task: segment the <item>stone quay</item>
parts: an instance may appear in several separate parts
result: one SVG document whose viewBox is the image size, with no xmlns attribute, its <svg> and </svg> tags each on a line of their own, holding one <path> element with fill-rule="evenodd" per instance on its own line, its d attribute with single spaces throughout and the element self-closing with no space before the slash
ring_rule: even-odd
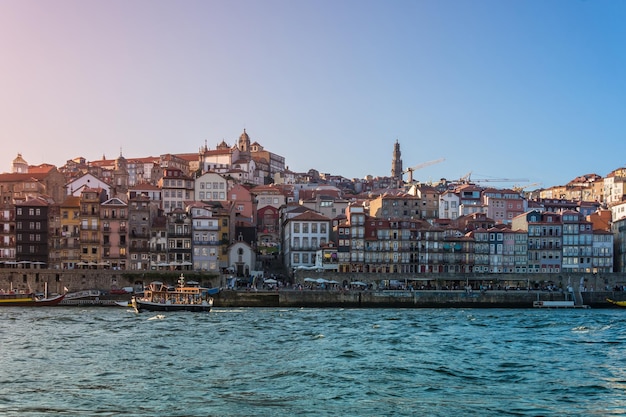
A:
<svg viewBox="0 0 626 417">
<path fill-rule="evenodd" d="M 555 301 L 570 300 L 579 293 L 582 304 L 592 307 L 607 307 L 611 306 L 605 299 L 626 300 L 626 274 L 617 273 L 605 274 L 537 274 L 521 276 L 517 274 L 473 274 L 455 275 L 439 274 L 427 276 L 401 276 L 397 274 L 348 274 L 316 273 L 309 271 L 298 271 L 292 278 L 295 284 L 303 284 L 305 278 L 333 280 L 341 283 L 333 288 L 319 288 L 297 285 L 277 290 L 263 290 L 260 283 L 254 288 L 234 290 L 226 289 L 229 276 L 187 271 L 164 271 L 94 270 L 10 269 L 0 269 L 0 290 L 9 291 L 62 293 L 90 290 L 100 290 L 105 296 L 111 289 L 131 287 L 138 291 L 153 280 L 175 285 L 182 272 L 187 280 L 196 280 L 204 287 L 218 287 L 223 290 L 215 297 L 215 307 L 299 307 L 394 308 L 470 307 L 479 308 L 521 308 L 532 307 L 534 301 Z M 355 281 L 378 284 L 375 288 L 366 290 L 355 288 L 345 289 L 345 285 Z M 399 289 L 385 289 L 380 282 L 393 282 L 404 284 Z M 544 290 L 548 282 L 552 290 Z"/>
</svg>

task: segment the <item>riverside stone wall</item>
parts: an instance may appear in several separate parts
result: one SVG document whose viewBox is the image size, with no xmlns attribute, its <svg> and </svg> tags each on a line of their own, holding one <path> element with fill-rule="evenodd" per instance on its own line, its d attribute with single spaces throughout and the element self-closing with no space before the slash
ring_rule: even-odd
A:
<svg viewBox="0 0 626 417">
<path fill-rule="evenodd" d="M 162 281 L 169 284 L 176 284 L 181 271 L 151 272 L 112 270 L 69 270 L 27 269 L 6 269 L 0 271 L 0 289 L 4 290 L 43 292 L 47 284 L 49 293 L 53 293 L 72 292 L 95 289 L 106 292 L 114 288 L 133 287 L 139 289 L 153 281 Z M 220 278 L 216 276 L 185 271 L 184 275 L 187 280 L 195 280 L 208 287 L 220 286 Z"/>
<path fill-rule="evenodd" d="M 304 288 L 274 291 L 223 291 L 215 297 L 216 307 L 349 307 L 359 308 L 378 307 L 408 308 L 431 307 L 532 307 L 533 301 L 561 301 L 572 298 L 566 291 L 538 291 L 520 290 L 498 291 L 472 291 L 439 289 L 426 291 L 378 291 L 352 290 L 346 291 L 334 289 L 314 290 Z M 0 289 L 4 290 L 44 292 L 47 283 L 49 293 L 62 293 L 66 287 L 69 292 L 96 289 L 106 292 L 113 288 L 134 287 L 138 290 L 144 285 L 156 280 L 175 285 L 181 271 L 158 272 L 102 270 L 74 270 L 64 271 L 40 269 L 0 270 Z M 557 286 L 567 287 L 568 281 L 577 292 L 582 277 L 587 290 L 581 293 L 583 304 L 593 307 L 610 307 L 605 298 L 626 300 L 626 291 L 612 291 L 615 286 L 626 286 L 626 274 L 578 274 L 571 276 L 551 274 L 522 276 L 516 275 L 477 275 L 469 274 L 458 276 L 441 274 L 429 277 L 420 275 L 419 279 L 432 278 L 433 285 L 442 286 L 456 280 L 461 286 L 466 282 L 477 284 L 491 283 L 495 284 L 520 282 L 520 286 L 551 281 Z M 356 280 L 368 283 L 386 279 L 402 281 L 404 277 L 394 274 L 316 274 L 309 273 L 295 275 L 296 282 L 302 283 L 305 277 L 351 282 Z M 225 287 L 226 277 L 196 273 L 188 271 L 184 273 L 186 280 L 195 280 L 207 287 Z"/>
<path fill-rule="evenodd" d="M 303 283 L 306 278 L 323 278 L 329 280 L 335 280 L 340 283 L 358 281 L 368 283 L 379 282 L 383 280 L 395 280 L 400 281 L 416 279 L 420 281 L 413 281 L 417 285 L 429 283 L 433 286 L 442 287 L 455 281 L 462 285 L 467 282 L 497 285 L 518 285 L 525 288 L 528 284 L 541 286 L 551 282 L 558 288 L 566 288 L 570 285 L 578 290 L 582 278 L 587 290 L 599 290 L 612 289 L 617 285 L 622 286 L 626 285 L 626 274 L 620 273 L 602 273 L 598 274 L 584 273 L 569 274 L 565 273 L 555 274 L 415 274 L 411 275 L 364 273 L 340 273 L 328 272 L 318 273 L 314 271 L 298 270 L 294 276 L 295 282 Z"/>
<path fill-rule="evenodd" d="M 467 282 L 475 284 L 508 285 L 526 287 L 528 283 L 540 285 L 551 282 L 558 288 L 566 288 L 568 284 L 578 290 L 582 277 L 586 289 L 598 291 L 626 285 L 626 274 L 618 273 L 604 274 L 530 274 L 526 275 L 514 274 L 435 274 L 429 275 L 423 274 L 406 276 L 398 274 L 319 273 L 312 271 L 297 271 L 293 278 L 296 283 L 304 283 L 305 278 L 323 278 L 327 280 L 335 280 L 340 283 L 358 281 L 369 283 L 378 283 L 382 280 L 396 280 L 401 282 L 408 279 L 418 278 L 417 285 L 429 283 L 432 287 L 443 287 L 455 281 L 462 285 Z M 144 284 L 157 280 L 172 284 L 176 282 L 182 271 L 163 271 L 95 270 L 64 270 L 32 269 L 0 269 L 0 289 L 43 291 L 46 283 L 50 292 L 62 292 L 66 287 L 70 292 L 91 289 L 107 290 L 111 289 Z M 226 277 L 199 273 L 191 271 L 183 271 L 187 280 L 195 280 L 208 287 L 226 287 Z"/>
<path fill-rule="evenodd" d="M 354 308 L 515 308 L 533 308 L 533 301 L 572 301 L 572 294 L 561 292 L 531 291 L 523 290 L 517 291 L 503 291 L 467 292 L 462 290 L 432 291 L 368 291 L 352 290 L 348 291 L 328 290 L 281 290 L 273 292 L 222 291 L 215 298 L 215 307 L 258 307 L 315 308 L 331 307 Z M 615 307 L 606 301 L 606 298 L 619 299 L 626 299 L 626 292 L 597 291 L 582 293 L 583 305 L 595 308 Z"/>
</svg>

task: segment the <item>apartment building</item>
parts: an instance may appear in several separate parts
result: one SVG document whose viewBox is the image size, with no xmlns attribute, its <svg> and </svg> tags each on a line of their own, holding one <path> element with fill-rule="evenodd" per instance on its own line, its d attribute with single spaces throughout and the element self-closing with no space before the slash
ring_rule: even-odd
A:
<svg viewBox="0 0 626 417">
<path fill-rule="evenodd" d="M 229 186 L 229 180 L 224 176 L 215 172 L 206 172 L 195 179 L 194 186 L 194 201 L 216 201 L 223 202 L 227 201 Z"/>
<path fill-rule="evenodd" d="M 283 246 L 284 263 L 287 268 L 310 267 L 315 265 L 316 261 L 316 254 L 319 249 L 328 242 L 330 235 L 330 219 L 318 213 L 311 211 L 307 211 L 303 213 L 287 219 L 283 224 L 284 230 Z"/>
<path fill-rule="evenodd" d="M 164 171 L 164 176 L 159 182 L 159 186 L 162 190 L 163 205 L 163 209 L 166 214 L 173 212 L 177 209 L 184 210 L 186 206 L 186 203 L 192 201 L 194 197 L 194 180 L 183 172 L 181 169 L 173 168 L 166 168 Z"/>
<path fill-rule="evenodd" d="M 128 228 L 129 232 L 128 237 L 129 244 L 128 249 L 128 257 L 127 268 L 133 270 L 148 270 L 150 267 L 150 236 L 152 219 L 156 216 L 158 207 L 156 202 L 151 201 L 146 195 L 139 195 L 129 199 L 128 208 Z"/>
<path fill-rule="evenodd" d="M 192 256 L 193 269 L 196 271 L 204 271 L 218 273 L 220 269 L 219 262 L 219 253 L 221 249 L 222 241 L 220 234 L 220 217 L 213 217 L 214 207 L 200 202 L 196 202 L 188 205 L 188 212 L 191 216 L 192 220 L 192 245 L 193 249 Z"/>
<path fill-rule="evenodd" d="M 68 195 L 60 205 L 61 238 L 59 242 L 58 250 L 60 253 L 59 257 L 61 269 L 74 269 L 81 258 L 80 232 L 81 228 L 80 205 L 80 197 L 72 195 Z"/>
<path fill-rule="evenodd" d="M 113 269 L 127 269 L 128 245 L 128 205 L 118 198 L 111 198 L 100 205 L 100 218 L 101 234 L 102 238 L 101 257 L 99 261 L 99 265 L 107 266 Z"/>
<path fill-rule="evenodd" d="M 101 245 L 100 208 L 102 202 L 106 201 L 106 192 L 100 188 L 83 188 L 80 197 L 80 246 L 81 248 L 80 261 L 75 265 L 82 268 L 97 268 L 101 257 L 100 252 Z"/>
<path fill-rule="evenodd" d="M 483 190 L 482 195 L 483 201 L 486 207 L 486 215 L 497 223 L 504 224 L 510 224 L 513 218 L 524 213 L 526 210 L 526 200 L 521 196 L 519 192 L 513 190 L 488 188 L 488 189 Z"/>
<path fill-rule="evenodd" d="M 8 203 L 0 203 L 0 262 L 15 262 L 16 257 L 15 228 L 15 205 Z"/>
<path fill-rule="evenodd" d="M 592 261 L 591 272 L 595 274 L 609 273 L 614 271 L 614 234 L 607 230 L 593 230 L 592 257 Z"/>
<path fill-rule="evenodd" d="M 178 269 L 187 270 L 192 269 L 192 220 L 187 211 L 181 208 L 176 208 L 167 214 L 167 262 L 171 269 Z"/>
<path fill-rule="evenodd" d="M 15 207 L 16 257 L 16 262 L 26 267 L 38 266 L 48 265 L 49 245 L 48 237 L 49 235 L 49 208 L 50 202 L 42 198 L 33 198 L 25 201 L 16 203 Z"/>
<path fill-rule="evenodd" d="M 168 225 L 168 217 L 163 214 L 160 210 L 158 214 L 151 219 L 149 244 L 150 258 L 150 269 L 155 270 L 166 270 L 170 268 L 168 257 L 168 241 L 167 237 Z"/>
<path fill-rule="evenodd" d="M 526 232 L 528 236 L 528 273 L 560 273 L 562 262 L 561 258 L 563 254 L 562 248 L 563 242 L 563 225 L 560 214 L 549 212 L 541 212 L 533 210 L 523 214 L 513 219 L 512 226 L 513 230 L 522 230 Z M 574 245 L 569 245 L 573 252 L 575 249 Z M 571 265 L 574 265 L 573 260 Z"/>
<path fill-rule="evenodd" d="M 561 214 L 562 228 L 562 257 L 561 264 L 562 272 L 566 274 L 580 272 L 591 272 L 592 268 L 593 244 L 593 238 L 592 223 L 586 220 L 584 216 L 580 213 L 575 211 L 566 211 Z"/>
</svg>

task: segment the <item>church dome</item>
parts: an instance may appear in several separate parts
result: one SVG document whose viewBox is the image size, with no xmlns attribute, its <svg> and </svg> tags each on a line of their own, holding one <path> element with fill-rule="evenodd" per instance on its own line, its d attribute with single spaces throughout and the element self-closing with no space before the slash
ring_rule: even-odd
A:
<svg viewBox="0 0 626 417">
<path fill-rule="evenodd" d="M 13 160 L 12 165 L 12 172 L 15 173 L 27 173 L 28 171 L 28 164 L 23 158 L 21 154 L 22 153 L 18 153 L 16 158 Z"/>
<path fill-rule="evenodd" d="M 14 164 L 27 164 L 27 163 L 23 158 L 21 153 L 18 153 L 16 158 L 13 161 Z"/>
</svg>

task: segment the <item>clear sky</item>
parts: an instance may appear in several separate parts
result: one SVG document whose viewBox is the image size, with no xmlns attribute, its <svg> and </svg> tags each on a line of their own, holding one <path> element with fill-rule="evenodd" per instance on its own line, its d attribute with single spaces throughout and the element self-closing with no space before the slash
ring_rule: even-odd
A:
<svg viewBox="0 0 626 417">
<path fill-rule="evenodd" d="M 91 160 L 117 157 L 121 151 L 128 158 L 197 151 L 206 142 L 212 150 L 223 140 L 233 145 L 245 127 L 252 140 L 285 157 L 291 171 L 314 169 L 351 178 L 390 175 L 393 144 L 400 141 L 404 168 L 441 158 L 446 161 L 416 171 L 413 177 L 422 181 L 459 178 L 471 171 L 473 178 L 527 179 L 547 187 L 566 183 L 580 174 L 596 173 L 603 176 L 626 163 L 626 0 L 411 0 L 407 1 L 359 0 L 167 0 L 0 0 L 0 172 L 7 172 L 18 151 L 30 164 L 51 163 L 59 166 L 79 155 Z"/>
</svg>

